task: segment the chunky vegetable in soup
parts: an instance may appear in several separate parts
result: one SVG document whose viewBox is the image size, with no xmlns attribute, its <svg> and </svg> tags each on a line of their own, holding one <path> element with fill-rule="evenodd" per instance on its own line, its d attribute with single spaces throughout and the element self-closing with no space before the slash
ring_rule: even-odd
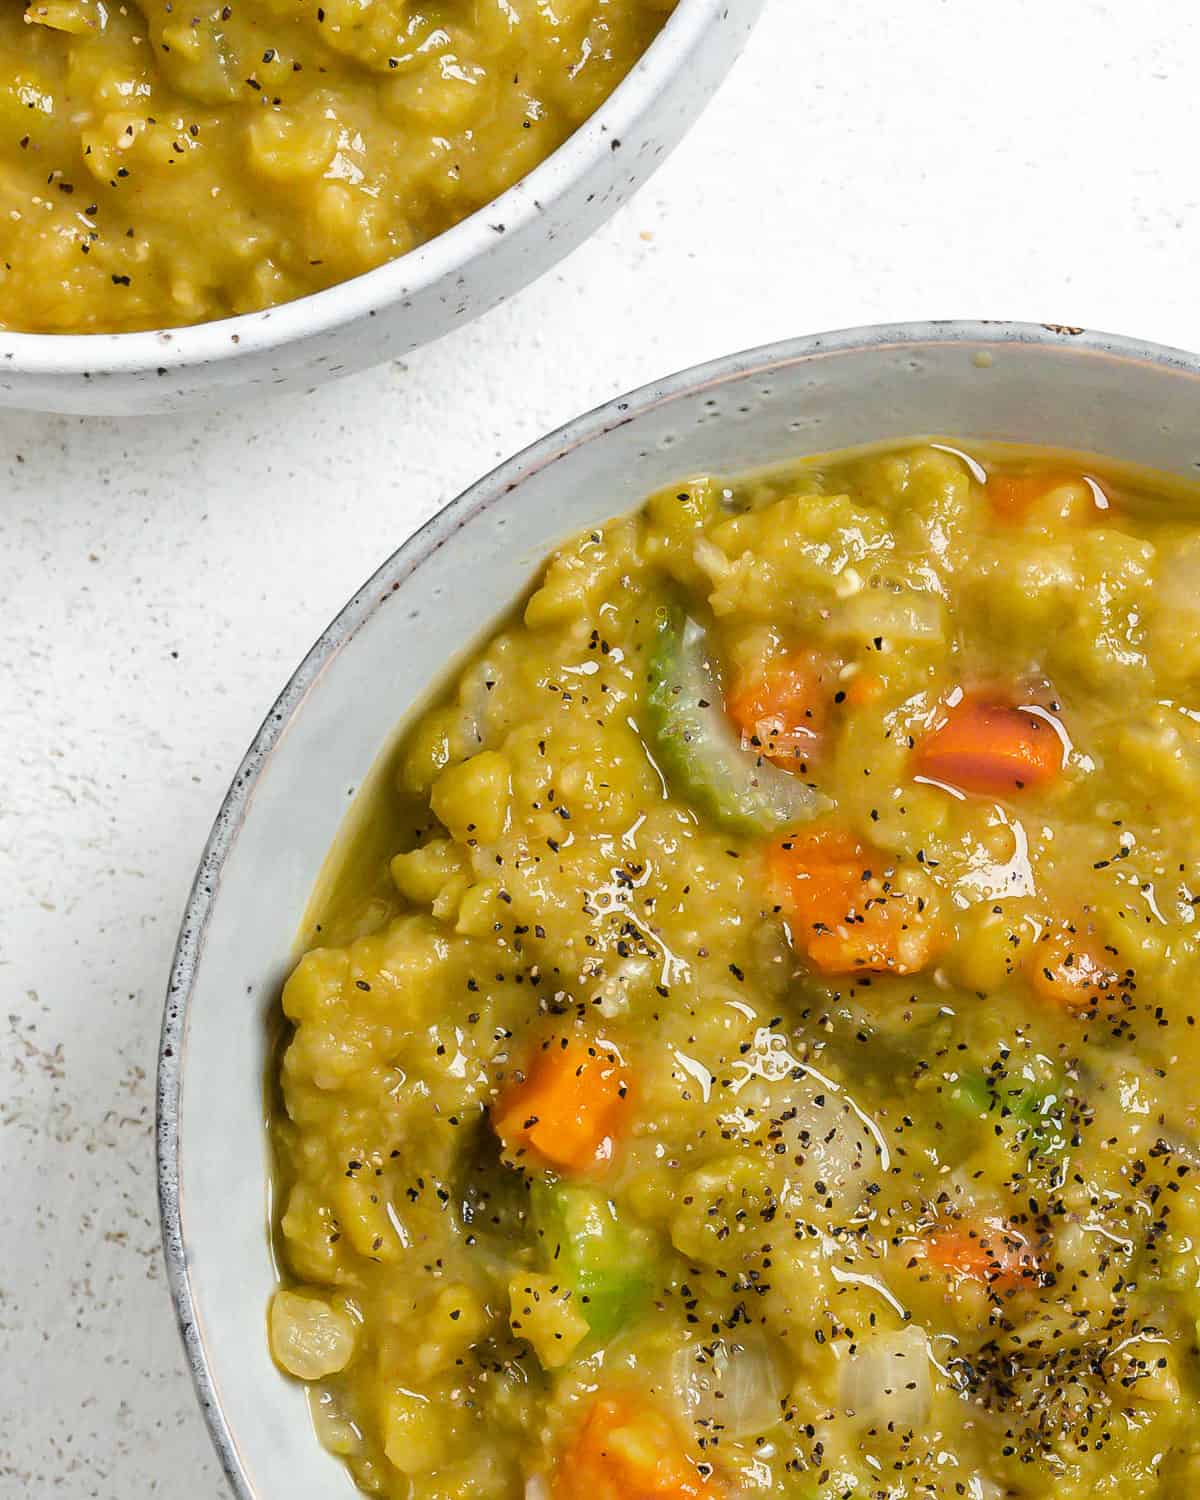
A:
<svg viewBox="0 0 1200 1500">
<path fill-rule="evenodd" d="M 662 27 L 675 0 L 326 0 L 301 6 L 292 0 L 209 0 L 194 9 L 168 0 L 28 0 L 0 12 L 0 162 L 0 327 L 52 333 L 132 330 L 189 324 L 270 307 L 358 275 L 419 245 L 485 205 L 543 160 L 606 99 Z"/>
<path fill-rule="evenodd" d="M 922 443 L 824 458 L 740 481 L 694 477 L 561 548 L 529 596 L 403 737 L 324 896 L 282 1001 L 288 1022 L 275 1116 L 283 1278 L 269 1313 L 275 1359 L 310 1387 L 318 1432 L 367 1492 L 397 1500 L 727 1500 L 758 1495 L 786 1500 L 1177 1500 L 1200 1492 L 1200 1202 L 1200 995 L 1200 508 L 1179 483 L 1057 454 Z"/>
</svg>

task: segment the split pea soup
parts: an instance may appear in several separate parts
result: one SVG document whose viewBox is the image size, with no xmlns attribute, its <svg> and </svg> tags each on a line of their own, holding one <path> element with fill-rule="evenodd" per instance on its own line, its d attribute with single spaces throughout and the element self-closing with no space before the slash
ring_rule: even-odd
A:
<svg viewBox="0 0 1200 1500">
<path fill-rule="evenodd" d="M 273 1111 L 281 1282 L 267 1319 L 276 1362 L 308 1386 L 317 1432 L 368 1494 L 399 1500 L 1180 1500 L 1200 1493 L 1200 1087 L 1200 503 L 1179 481 L 1060 453 L 916 442 L 817 459 L 741 480 L 693 476 L 560 549 L 530 592 L 385 756 L 305 922 L 303 956 L 287 984 Z"/>
<path fill-rule="evenodd" d="M 675 0 L 235 0 L 191 6 L 168 0 L 31 0 L 0 12 L 0 327 L 43 333 L 110 332 L 184 325 L 263 309 L 344 281 L 417 247 L 488 203 L 542 161 L 607 98 L 662 27 Z"/>
</svg>

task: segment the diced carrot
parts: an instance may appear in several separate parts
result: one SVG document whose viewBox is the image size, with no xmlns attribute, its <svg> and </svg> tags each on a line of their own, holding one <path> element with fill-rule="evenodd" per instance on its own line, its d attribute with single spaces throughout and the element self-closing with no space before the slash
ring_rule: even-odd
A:
<svg viewBox="0 0 1200 1500">
<path fill-rule="evenodd" d="M 1037 1277 L 1038 1269 L 1037 1259 L 1024 1236 L 1001 1220 L 986 1220 L 977 1228 L 957 1228 L 937 1231 L 924 1242 L 925 1259 L 957 1277 L 978 1282 L 997 1292 L 1012 1291 Z"/>
<path fill-rule="evenodd" d="M 1057 484 L 1063 482 L 1061 475 L 1036 474 L 1016 475 L 993 473 L 988 476 L 986 488 L 987 497 L 996 513 L 1008 520 L 1021 520 L 1040 498 Z"/>
<path fill-rule="evenodd" d="M 1112 502 L 1102 485 L 1093 477 L 1076 472 L 1052 471 L 1019 475 L 992 473 L 987 478 L 986 494 L 993 510 L 1001 519 L 1017 523 L 1024 521 L 1033 507 L 1054 490 L 1072 486 L 1074 499 L 1064 495 L 1064 519 L 1068 514 L 1074 519 L 1094 518 L 1111 508 Z"/>
<path fill-rule="evenodd" d="M 876 673 L 868 671 L 860 671 L 849 680 L 844 691 L 844 701 L 853 707 L 861 707 L 877 701 L 883 694 L 885 685 L 883 679 Z"/>
<path fill-rule="evenodd" d="M 928 900 L 896 885 L 894 868 L 888 856 L 861 843 L 848 831 L 829 826 L 812 828 L 790 836 L 768 852 L 769 878 L 775 897 L 788 921 L 793 943 L 817 970 L 827 973 L 876 972 L 913 973 L 927 966 L 944 942 L 940 926 Z"/>
<path fill-rule="evenodd" d="M 568 1172 L 582 1172 L 609 1162 L 629 1105 L 629 1084 L 625 1066 L 616 1051 L 604 1042 L 557 1038 L 544 1044 L 535 1055 L 522 1080 L 510 1086 L 499 1098 L 492 1114 L 493 1127 L 510 1154 L 531 1149 L 543 1163 Z"/>
<path fill-rule="evenodd" d="M 591 1406 L 573 1442 L 559 1460 L 554 1481 L 554 1500 L 697 1500 L 717 1494 L 716 1486 L 690 1461 L 682 1437 L 668 1416 L 644 1399 L 626 1392 L 598 1397 Z"/>
<path fill-rule="evenodd" d="M 1116 1005 L 1132 985 L 1132 976 L 1116 969 L 1111 953 L 1106 953 L 1094 937 L 1081 932 L 1072 924 L 1063 923 L 1045 930 L 1029 953 L 1026 972 L 1030 985 L 1038 996 L 1053 1005 L 1073 1013 L 1094 1012 Z"/>
<path fill-rule="evenodd" d="M 821 670 L 812 658 L 798 654 L 771 663 L 764 671 L 741 684 L 726 700 L 726 712 L 741 732 L 743 745 L 784 768 L 802 770 L 819 746 L 827 715 L 829 694 L 822 682 Z"/>
<path fill-rule="evenodd" d="M 1064 761 L 1063 744 L 1050 721 L 1028 710 L 965 698 L 946 710 L 942 722 L 919 742 L 915 755 L 915 766 L 919 775 L 970 793 L 998 796 L 1051 784 L 1061 773 Z"/>
</svg>

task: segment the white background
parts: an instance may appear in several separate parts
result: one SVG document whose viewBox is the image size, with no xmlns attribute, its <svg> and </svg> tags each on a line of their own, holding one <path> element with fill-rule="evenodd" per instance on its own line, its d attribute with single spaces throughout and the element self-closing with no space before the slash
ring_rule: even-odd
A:
<svg viewBox="0 0 1200 1500">
<path fill-rule="evenodd" d="M 160 1264 L 152 1155 L 153 1065 L 163 983 L 194 865 L 229 777 L 267 707 L 302 653 L 361 580 L 422 521 L 491 465 L 553 426 L 629 386 L 740 346 L 868 321 L 967 315 L 1071 323 L 1200 348 L 1200 233 L 1195 0 L 774 0 L 748 51 L 694 133 L 652 183 L 594 241 L 505 308 L 420 354 L 307 397 L 254 402 L 224 415 L 114 422 L 0 413 L 0 1264 L 0 1495 L 217 1498 L 224 1492 L 182 1363 Z"/>
</svg>

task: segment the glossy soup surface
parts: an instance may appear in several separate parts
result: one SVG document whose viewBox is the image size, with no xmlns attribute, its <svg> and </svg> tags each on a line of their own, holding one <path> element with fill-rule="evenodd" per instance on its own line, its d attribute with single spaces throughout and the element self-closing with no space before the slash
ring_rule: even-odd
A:
<svg viewBox="0 0 1200 1500">
<path fill-rule="evenodd" d="M 191 7 L 176 0 L 32 0 L 5 6 L 0 17 L 0 327 L 37 332 L 117 331 L 183 325 L 262 309 L 338 283 L 408 251 L 485 205 L 541 161 L 601 104 L 657 34 L 675 0 L 228 0 Z"/>
<path fill-rule="evenodd" d="M 319 906 L 288 985 L 274 1119 L 283 1284 L 268 1313 L 275 1359 L 310 1386 L 318 1432 L 367 1492 L 400 1500 L 725 1500 L 747 1495 L 793 1500 L 1173 1500 L 1200 1493 L 1200 1269 L 1197 904 L 1200 892 L 1200 507 L 1177 482 L 1037 451 L 912 445 L 816 460 L 745 480 L 695 477 L 570 543 L 388 759 Z"/>
</svg>

